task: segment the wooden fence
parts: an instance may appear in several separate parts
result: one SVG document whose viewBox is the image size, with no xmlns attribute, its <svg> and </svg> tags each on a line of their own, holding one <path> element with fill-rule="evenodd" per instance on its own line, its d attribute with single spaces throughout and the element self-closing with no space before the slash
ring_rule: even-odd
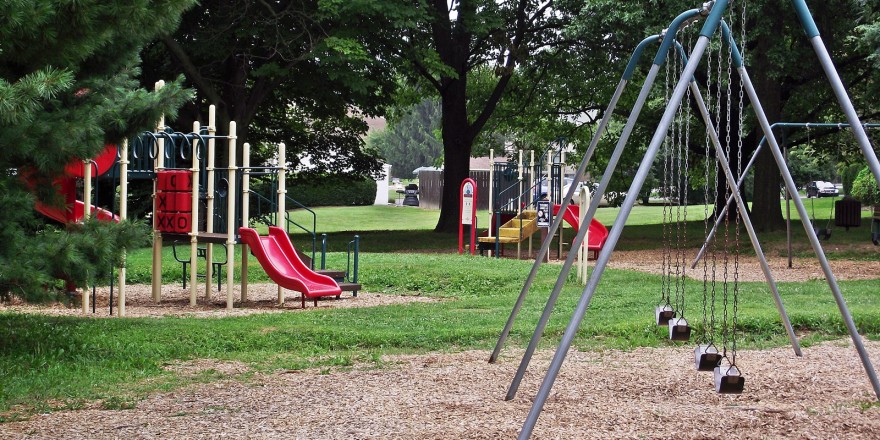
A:
<svg viewBox="0 0 880 440">
<path fill-rule="evenodd" d="M 418 176 L 419 180 L 419 195 L 420 207 L 424 209 L 439 209 L 443 190 L 443 171 L 428 171 L 424 170 L 419 172 Z M 477 210 L 489 210 L 489 170 L 471 170 L 470 177 L 476 181 L 477 187 Z"/>
</svg>

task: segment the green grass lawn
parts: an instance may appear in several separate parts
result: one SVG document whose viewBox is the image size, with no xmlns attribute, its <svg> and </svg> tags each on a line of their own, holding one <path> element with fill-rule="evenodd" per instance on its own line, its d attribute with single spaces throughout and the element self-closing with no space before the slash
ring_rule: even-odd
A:
<svg viewBox="0 0 880 440">
<path fill-rule="evenodd" d="M 97 400 L 107 409 L 131 408 L 143 396 L 196 381 L 216 381 L 224 376 L 213 370 L 191 378 L 181 378 L 162 366 L 195 358 L 245 362 L 254 371 L 352 365 L 362 361 L 381 367 L 381 354 L 492 349 L 531 266 L 532 262 L 438 253 L 436 249 L 454 250 L 458 237 L 430 232 L 438 212 L 390 206 L 385 207 L 318 208 L 319 231 L 330 232 L 332 244 L 328 267 L 344 265 L 346 255 L 341 251 L 352 234 L 361 235 L 360 279 L 366 291 L 441 298 L 445 301 L 350 309 L 313 308 L 302 312 L 207 319 L 179 317 L 103 319 L 0 313 L 0 420 L 7 420 L 45 410 L 80 407 Z M 574 343 L 578 349 L 623 348 L 671 345 L 662 329 L 653 324 L 653 309 L 659 300 L 661 277 L 637 272 L 607 270 Z M 807 346 L 821 340 L 843 337 L 847 334 L 827 285 L 818 280 L 779 284 L 791 320 Z M 765 283 L 740 283 L 741 348 L 787 345 L 787 339 Z M 529 339 L 561 266 L 543 265 L 510 336 L 509 347 L 523 347 Z M 840 283 L 861 332 L 872 338 L 880 337 L 880 298 L 876 293 L 877 281 L 845 281 Z M 656 247 L 662 228 L 654 223 L 662 207 L 639 207 L 635 209 L 620 246 L 634 248 Z M 544 336 L 543 347 L 556 346 L 583 288 L 571 280 L 566 286 Z M 129 265 L 130 282 L 150 282 L 150 249 L 131 251 Z M 689 320 L 699 328 L 702 282 L 687 281 Z M 180 267 L 166 247 L 163 268 L 165 283 L 180 280 Z M 688 224 L 688 238 L 697 244 L 702 239 L 703 223 L 697 220 Z M 610 226 L 616 210 L 604 207 L 597 217 Z M 251 281 L 266 281 L 263 271 L 251 270 Z M 836 232 L 832 240 L 845 240 L 851 233 Z M 770 235 L 769 243 L 777 243 L 784 234 Z M 249 372 L 236 378 L 248 380 Z"/>
</svg>

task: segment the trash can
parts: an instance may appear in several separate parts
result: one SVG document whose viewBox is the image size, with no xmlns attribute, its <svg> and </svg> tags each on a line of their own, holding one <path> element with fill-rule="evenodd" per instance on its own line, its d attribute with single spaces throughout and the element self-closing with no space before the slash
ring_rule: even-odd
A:
<svg viewBox="0 0 880 440">
<path fill-rule="evenodd" d="M 861 203 L 857 200 L 848 196 L 834 203 L 834 209 L 835 225 L 838 227 L 845 227 L 847 230 L 851 227 L 859 227 L 861 224 Z"/>
<path fill-rule="evenodd" d="M 408 184 L 405 188 L 404 192 L 404 196 L 403 205 L 408 206 L 419 206 L 418 191 L 418 185 L 414 184 Z"/>
</svg>

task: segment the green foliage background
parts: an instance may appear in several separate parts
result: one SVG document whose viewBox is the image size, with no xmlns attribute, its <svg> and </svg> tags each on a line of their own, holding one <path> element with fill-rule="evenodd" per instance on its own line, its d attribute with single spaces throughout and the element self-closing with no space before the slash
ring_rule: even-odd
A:
<svg viewBox="0 0 880 440">
<path fill-rule="evenodd" d="M 851 195 L 866 205 L 880 205 L 880 191 L 876 180 L 868 167 L 864 167 L 858 174 L 852 185 Z"/>
</svg>

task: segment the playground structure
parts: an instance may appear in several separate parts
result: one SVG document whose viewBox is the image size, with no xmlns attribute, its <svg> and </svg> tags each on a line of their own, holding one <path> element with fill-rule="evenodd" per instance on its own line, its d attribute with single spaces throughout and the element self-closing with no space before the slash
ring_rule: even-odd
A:
<svg viewBox="0 0 880 440">
<path fill-rule="evenodd" d="M 522 149 L 518 153 L 518 160 L 495 161 L 494 149 L 490 151 L 489 229 L 482 232 L 478 238 L 480 252 L 488 251 L 497 257 L 503 254 L 505 245 L 517 244 L 517 258 L 521 257 L 522 243 L 528 239 L 528 254 L 532 252 L 532 235 L 545 228 L 539 227 L 538 208 L 539 202 L 546 201 L 550 204 L 553 216 L 561 217 L 571 226 L 573 233 L 577 233 L 582 223 L 579 206 L 570 204 L 573 194 L 569 194 L 565 209 L 561 203 L 565 180 L 565 143 L 560 141 L 555 145 L 551 145 L 535 159 L 535 151 L 529 151 L 529 157 L 525 159 Z M 609 233 L 603 224 L 594 219 L 590 219 L 588 228 L 587 251 L 583 256 L 598 252 L 602 247 Z M 560 228 L 544 237 L 549 242 L 558 231 L 559 256 L 563 254 L 563 230 Z M 585 187 L 581 192 L 582 201 L 589 199 L 589 190 Z M 580 180 L 576 178 L 569 186 L 574 189 L 580 185 Z"/>
<path fill-rule="evenodd" d="M 225 290 L 227 310 L 234 306 L 234 273 L 236 244 L 241 248 L 241 274 L 240 301 L 246 301 L 248 288 L 248 246 L 274 243 L 267 253 L 266 246 L 253 250 L 259 262 L 273 280 L 278 279 L 278 305 L 284 304 L 284 288 L 301 292 L 304 306 L 306 298 L 325 296 L 330 287 L 338 298 L 342 291 L 351 291 L 356 296 L 361 287 L 357 282 L 359 243 L 357 235 L 349 244 L 347 270 L 325 270 L 326 234 L 322 238 L 320 270 L 314 268 L 317 241 L 314 212 L 287 196 L 286 181 L 286 151 L 283 143 L 279 145 L 275 166 L 250 166 L 250 145 L 242 145 L 243 166 L 236 166 L 236 123 L 231 121 L 227 135 L 217 135 L 215 108 L 210 106 L 206 128 L 195 122 L 191 133 L 176 132 L 164 126 L 164 116 L 158 123 L 156 131 L 144 133 L 131 147 L 127 141 L 118 148 L 111 144 L 95 159 L 70 164 L 61 186 L 69 208 L 59 208 L 41 205 L 34 206 L 41 213 L 62 222 L 81 221 L 94 213 L 100 220 L 126 220 L 128 208 L 128 180 L 133 179 L 153 179 L 153 205 L 152 298 L 156 303 L 161 302 L 163 243 L 174 243 L 174 257 L 182 263 L 184 275 L 189 264 L 189 304 L 196 306 L 201 277 L 205 278 L 205 297 L 211 299 L 213 275 L 227 265 Z M 119 177 L 119 215 L 91 206 L 93 168 L 95 177 L 106 173 Z M 311 258 L 297 251 L 290 240 L 290 227 L 296 227 L 310 235 L 312 243 Z M 274 200 L 250 189 L 250 176 L 262 176 L 271 182 L 271 189 L 278 195 Z M 118 314 L 125 317 L 126 273 L 124 262 L 118 269 Z M 312 213 L 311 229 L 292 220 L 287 210 L 288 203 Z M 225 143 L 229 163 L 226 168 L 215 167 L 217 142 Z M 273 226 L 268 237 L 260 237 L 248 226 L 253 219 Z M 84 201 L 75 201 L 74 184 L 66 182 L 80 176 L 84 179 Z M 189 243 L 189 258 L 178 255 L 177 244 Z M 215 245 L 226 248 L 225 261 L 216 261 Z M 81 310 L 88 312 L 89 294 L 83 293 Z M 323 290 L 314 291 L 316 278 L 326 285 Z M 204 261 L 205 273 L 199 274 L 198 263 L 200 259 Z M 252 199 L 257 207 L 252 219 L 250 211 Z M 113 287 L 111 282 L 110 311 L 113 306 Z M 156 84 L 157 89 L 165 84 L 161 81 Z"/>
<path fill-rule="evenodd" d="M 729 28 L 722 18 L 729 5 L 727 0 L 704 3 L 701 8 L 690 10 L 678 16 L 663 34 L 647 38 L 636 49 L 575 176 L 583 176 L 589 160 L 613 113 L 614 109 L 646 44 L 660 41 L 661 45 L 619 140 L 586 217 L 591 219 L 595 213 L 599 196 L 603 194 L 654 81 L 669 52 L 679 46 L 675 40 L 679 29 L 699 19 L 705 21 L 694 46 L 688 45 L 689 53 L 683 53 L 674 88 L 666 97 L 666 108 L 628 191 L 620 212 L 611 229 L 606 245 L 600 252 L 593 271 L 561 340 L 519 435 L 520 440 L 530 438 L 536 423 L 621 234 L 624 226 L 661 146 L 682 133 L 678 121 L 686 120 L 688 133 L 692 98 L 706 127 L 707 158 L 710 144 L 714 149 L 716 173 L 723 173 L 730 193 L 736 203 L 740 219 L 748 234 L 772 293 L 796 354 L 800 356 L 800 348 L 781 302 L 775 283 L 748 217 L 747 210 L 738 189 L 737 178 L 728 164 L 731 142 L 723 146 L 708 107 L 694 78 L 694 74 L 709 45 L 710 38 L 721 29 L 723 46 L 728 50 L 728 85 L 731 71 L 736 70 L 740 80 L 740 94 L 747 94 L 760 127 L 769 141 L 771 150 L 789 193 L 796 194 L 797 188 L 787 168 L 779 145 L 773 133 Z M 871 171 L 880 183 L 880 164 L 829 56 L 806 4 L 801 0 L 792 0 L 795 11 L 816 53 Z M 725 337 L 724 355 L 700 345 L 694 350 L 697 369 L 702 370 L 701 359 L 714 367 L 715 389 L 722 394 L 742 392 L 744 380 L 735 362 L 736 306 L 736 286 L 734 275 L 732 328 L 725 327 L 721 330 Z M 801 200 L 794 198 L 803 225 L 876 396 L 880 399 L 880 383 L 867 353 Z M 514 396 L 526 368 L 542 334 L 574 259 L 570 254 L 563 267 L 507 395 L 508 400 Z M 495 362 L 549 245 L 545 240 L 489 361 Z M 669 319 L 670 339 L 677 340 L 673 324 L 679 326 L 673 313 Z M 732 356 L 728 358 L 726 343 L 728 332 L 733 336 Z M 732 153 L 741 155 L 742 132 L 735 134 L 737 147 Z M 585 231 L 580 230 L 571 246 L 578 246 L 583 242 Z M 575 191 L 570 189 L 559 209 L 565 209 Z M 555 233 L 562 221 L 558 217 L 550 227 L 550 233 Z M 743 6 L 742 34 L 745 38 L 745 6 Z M 743 113 L 741 105 L 738 118 L 742 121 Z M 740 165 L 737 170 L 742 178 L 743 171 Z M 688 112 L 686 119 L 679 116 L 684 112 Z M 720 109 L 715 115 L 717 121 L 721 114 Z M 719 52 L 719 66 L 723 55 Z"/>
<path fill-rule="evenodd" d="M 43 215 L 61 223 L 81 221 L 85 218 L 92 216 L 105 221 L 119 221 L 119 217 L 109 211 L 95 206 L 91 204 L 91 189 L 92 177 L 97 177 L 106 173 L 116 161 L 117 149 L 115 145 L 107 145 L 103 151 L 93 159 L 88 161 L 75 160 L 66 165 L 64 176 L 55 179 L 55 183 L 60 189 L 60 193 L 64 198 L 66 206 L 72 206 L 72 209 L 64 209 L 38 202 L 34 208 Z M 76 200 L 75 179 L 83 179 L 89 190 L 84 190 L 84 200 Z M 87 211 L 84 206 L 92 207 Z"/>
<path fill-rule="evenodd" d="M 285 144 L 279 144 L 275 166 L 250 166 L 250 144 L 243 144 L 242 165 L 236 167 L 236 125 L 230 121 L 228 136 L 216 136 L 214 107 L 210 106 L 207 130 L 203 132 L 198 122 L 194 124 L 192 134 L 168 133 L 160 122 L 157 132 L 148 134 L 149 143 L 165 153 L 156 155 L 156 179 L 154 203 L 153 278 L 153 301 L 161 301 L 161 247 L 164 239 L 190 239 L 190 262 L 197 262 L 201 254 L 205 261 L 205 297 L 211 299 L 213 270 L 218 267 L 214 262 L 214 245 L 226 247 L 226 307 L 231 310 L 234 305 L 234 285 L 235 245 L 241 244 L 241 273 L 240 302 L 248 301 L 248 250 L 252 251 L 265 271 L 278 285 L 278 304 L 284 304 L 284 288 L 299 291 L 305 307 L 305 299 L 326 296 L 329 290 L 338 298 L 343 290 L 352 291 L 355 296 L 360 287 L 357 281 L 357 244 L 355 244 L 355 263 L 353 273 L 326 270 L 322 268 L 316 271 L 311 267 L 315 254 L 314 212 L 287 196 L 286 182 L 287 164 Z M 312 255 L 307 265 L 290 240 L 289 229 L 292 225 L 312 234 Z M 251 190 L 250 178 L 255 175 L 272 177 L 277 197 L 274 201 Z M 288 202 L 312 213 L 312 231 L 291 220 L 287 211 Z M 257 201 L 258 210 L 255 214 L 265 222 L 273 224 L 269 236 L 261 237 L 250 227 L 252 198 Z M 188 151 L 192 166 L 188 169 L 176 169 L 166 166 L 164 159 L 169 156 L 166 142 L 172 145 L 171 152 L 180 152 L 183 158 Z M 215 167 L 215 142 L 226 142 L 228 166 L 224 170 Z M 190 270 L 190 306 L 196 306 L 198 291 L 197 269 Z M 201 198 L 205 199 L 203 222 L 200 218 Z M 263 204 L 273 208 L 271 213 L 263 212 Z"/>
</svg>

